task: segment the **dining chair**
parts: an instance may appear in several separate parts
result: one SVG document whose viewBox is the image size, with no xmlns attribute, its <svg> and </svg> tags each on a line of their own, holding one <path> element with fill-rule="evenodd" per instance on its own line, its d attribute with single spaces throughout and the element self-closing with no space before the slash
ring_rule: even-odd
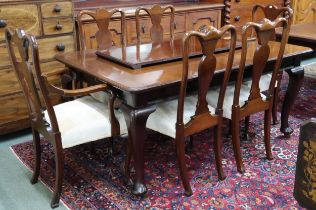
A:
<svg viewBox="0 0 316 210">
<path fill-rule="evenodd" d="M 102 50 L 107 49 L 115 45 L 111 31 L 109 27 L 114 15 L 120 14 L 121 32 L 121 45 L 126 47 L 126 23 L 125 12 L 120 9 L 113 9 L 109 11 L 105 9 L 97 9 L 96 11 L 84 10 L 80 11 L 77 16 L 78 27 L 79 31 L 79 35 L 80 49 L 82 50 L 86 50 L 88 45 L 90 49 L 94 47 L 91 43 L 90 36 L 92 35 L 87 35 L 84 28 L 84 22 L 87 18 L 88 15 L 95 21 L 98 28 L 97 32 L 92 36 L 96 38 L 97 45 L 97 49 Z M 89 94 L 97 100 L 104 103 L 109 103 L 109 94 L 102 91 L 98 91 L 100 92 L 96 92 Z M 115 108 L 119 108 L 120 100 L 116 99 L 114 104 Z M 81 86 L 83 85 L 78 85 Z"/>
<path fill-rule="evenodd" d="M 170 26 L 169 24 L 170 30 L 170 40 L 173 40 L 174 36 L 174 25 L 175 9 L 172 5 L 168 5 L 164 7 L 160 7 L 162 6 L 156 4 L 151 7 L 152 8 L 138 7 L 135 12 L 136 21 L 136 25 L 137 43 L 140 44 L 141 42 L 141 31 L 142 29 L 144 34 L 145 32 L 144 26 L 140 27 L 140 12 L 143 11 L 147 13 L 150 17 L 152 25 L 150 29 L 150 33 L 151 41 L 154 43 L 160 43 L 163 41 L 164 35 L 164 30 L 162 24 L 161 24 L 163 16 L 166 11 L 166 10 L 170 10 Z"/>
<path fill-rule="evenodd" d="M 100 50 L 107 49 L 115 44 L 113 38 L 111 31 L 109 27 L 111 21 L 114 15 L 120 14 L 121 30 L 121 44 L 126 46 L 126 23 L 125 14 L 122 10 L 118 9 L 113 9 L 109 11 L 105 9 L 97 9 L 96 11 L 84 10 L 80 11 L 77 16 L 78 25 L 79 33 L 80 49 L 85 50 L 90 43 L 90 37 L 88 37 L 84 28 L 84 20 L 89 16 L 95 21 L 98 29 L 96 33 L 92 36 L 96 38 L 97 45 L 97 49 L 102 49 Z M 92 46 L 88 47 L 91 48 Z"/>
<path fill-rule="evenodd" d="M 267 159 L 272 160 L 270 137 L 271 119 L 274 96 L 274 89 L 278 73 L 279 72 L 288 37 L 290 25 L 287 18 L 280 17 L 273 21 L 268 19 L 264 19 L 259 23 L 250 22 L 245 24 L 242 29 L 242 46 L 240 63 L 235 84 L 229 85 L 227 87 L 223 108 L 223 117 L 231 120 L 232 139 L 235 157 L 237 165 L 237 170 L 241 173 L 245 172 L 240 149 L 240 121 L 246 117 L 259 112 L 264 112 L 264 140 Z M 283 31 L 277 58 L 274 67 L 271 79 L 270 78 L 268 93 L 265 95 L 261 93 L 259 83 L 264 70 L 269 58 L 271 37 L 275 32 L 276 27 L 282 27 L 282 31 Z M 253 62 L 251 87 L 242 85 L 244 78 L 244 74 L 246 66 L 246 62 Z M 254 52 L 248 52 L 248 35 L 251 29 L 254 29 L 257 39 L 258 46 Z M 209 90 L 207 97 L 209 102 L 213 106 L 217 104 L 216 98 L 219 94 L 219 90 Z M 292 14 L 292 10 L 288 11 Z"/>
<path fill-rule="evenodd" d="M 5 33 L 8 51 L 17 77 L 25 97 L 28 107 L 35 151 L 35 164 L 34 173 L 30 183 L 34 184 L 37 182 L 40 174 L 41 156 L 41 147 L 40 143 L 41 135 L 52 144 L 55 158 L 55 183 L 51 205 L 52 208 L 58 207 L 61 194 L 64 174 L 64 150 L 70 147 L 110 137 L 117 136 L 121 133 L 126 133 L 127 131 L 124 121 L 123 115 L 112 108 L 96 100 L 87 94 L 99 91 L 104 91 L 108 88 L 106 84 L 97 85 L 75 90 L 68 90 L 57 87 L 49 83 L 48 79 L 52 74 L 43 74 L 40 67 L 38 45 L 34 36 L 28 35 L 21 29 L 14 30 L 7 28 Z M 66 97 L 83 96 L 72 101 L 53 106 L 50 98 L 50 94 L 58 94 Z M 112 107 L 116 95 L 110 100 Z"/>
<path fill-rule="evenodd" d="M 266 18 L 272 21 L 279 17 L 284 17 L 289 18 L 289 24 L 293 23 L 292 22 L 292 18 L 290 10 L 289 12 L 290 7 L 278 7 L 272 4 L 263 5 L 259 4 L 258 4 L 253 7 L 252 16 L 252 22 L 257 22 L 263 19 L 264 18 Z M 279 95 L 280 87 L 283 71 L 279 71 L 279 73 L 277 77 L 277 80 L 274 91 L 275 91 L 274 96 L 273 108 L 272 113 L 273 124 L 277 124 L 277 107 L 279 99 Z M 259 85 L 261 90 L 264 91 L 268 90 L 272 75 L 273 74 L 266 74 L 261 77 Z M 244 137 L 248 138 L 247 137 L 247 133 L 249 125 L 249 117 L 247 117 L 245 121 L 246 125 L 245 126 L 245 132 Z M 244 84 L 250 87 L 251 87 L 251 79 L 250 81 L 246 81 Z M 274 33 L 270 39 L 275 40 L 275 34 Z M 261 16 L 259 16 L 260 14 L 260 10 L 261 12 Z"/>
<path fill-rule="evenodd" d="M 216 29 L 213 25 L 208 33 L 192 32 L 186 33 L 183 39 L 183 67 L 179 98 L 164 102 L 158 104 L 155 112 L 150 115 L 147 121 L 147 127 L 153 130 L 174 138 L 175 138 L 177 155 L 183 186 L 185 190 L 185 195 L 190 196 L 192 192 L 188 177 L 185 159 L 185 138 L 209 128 L 214 127 L 215 136 L 214 143 L 214 150 L 218 175 L 219 179 L 222 180 L 226 177 L 222 167 L 221 147 L 222 135 L 222 109 L 225 92 L 229 79 L 234 58 L 237 35 L 235 27 L 231 25 L 227 25 L 220 29 Z M 219 42 L 223 39 L 226 33 L 230 33 L 232 38 L 230 41 L 230 47 L 229 54 L 223 80 L 218 97 L 218 103 L 212 106 L 208 105 L 206 98 L 207 93 L 215 72 L 217 61 L 214 53 Z M 190 39 L 197 38 L 201 44 L 203 54 L 196 69 L 189 69 L 190 63 L 189 59 L 190 51 Z M 186 95 L 188 81 L 192 76 L 192 71 L 198 74 L 198 91 L 197 95 Z"/>
</svg>

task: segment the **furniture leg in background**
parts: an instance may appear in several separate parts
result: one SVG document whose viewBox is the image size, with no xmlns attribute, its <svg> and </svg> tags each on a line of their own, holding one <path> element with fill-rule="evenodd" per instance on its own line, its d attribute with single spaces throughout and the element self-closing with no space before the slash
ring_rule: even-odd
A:
<svg viewBox="0 0 316 210">
<path fill-rule="evenodd" d="M 285 71 L 288 73 L 289 77 L 289 82 L 286 94 L 284 100 L 281 115 L 281 127 L 280 129 L 282 133 L 286 136 L 288 136 L 293 133 L 294 130 L 289 126 L 288 120 L 291 109 L 292 108 L 296 98 L 297 94 L 298 94 L 304 78 L 304 68 L 299 66 Z"/>
</svg>

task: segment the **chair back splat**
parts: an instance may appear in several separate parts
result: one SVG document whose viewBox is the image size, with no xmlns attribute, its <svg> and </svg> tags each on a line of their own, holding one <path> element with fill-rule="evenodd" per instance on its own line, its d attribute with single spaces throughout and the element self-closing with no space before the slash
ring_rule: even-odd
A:
<svg viewBox="0 0 316 210">
<path fill-rule="evenodd" d="M 234 59 L 237 35 L 235 27 L 231 25 L 227 25 L 220 29 L 216 29 L 215 27 L 211 27 L 208 33 L 191 32 L 187 33 L 183 39 L 183 69 L 182 78 L 178 102 L 176 130 L 180 131 L 184 129 L 184 136 L 189 136 L 194 133 L 198 132 L 218 124 L 219 120 L 222 116 L 222 110 L 226 87 L 229 80 Z M 203 55 L 198 67 L 198 101 L 196 107 L 195 116 L 192 116 L 190 121 L 184 125 L 183 120 L 183 113 L 188 79 L 189 67 L 189 45 L 192 37 L 196 37 L 201 44 Z M 207 93 L 215 71 L 217 62 L 215 54 L 216 47 L 226 33 L 231 33 L 230 49 L 223 81 L 220 92 L 216 109 L 216 113 L 211 114 L 208 105 L 206 98 Z"/>
<path fill-rule="evenodd" d="M 141 34 L 140 17 L 140 13 L 141 11 L 145 11 L 150 17 L 152 24 L 152 28 L 151 26 L 150 33 L 151 39 L 153 43 L 161 43 L 163 40 L 164 30 L 161 24 L 163 16 L 166 11 L 166 10 L 170 10 L 170 39 L 172 40 L 174 37 L 174 24 L 175 8 L 171 5 L 167 5 L 169 6 L 162 7 L 159 5 L 154 5 L 153 7 L 149 9 L 144 7 L 141 7 L 137 8 L 135 13 L 136 19 L 136 23 L 137 43 L 140 44 L 141 42 Z"/>
<path fill-rule="evenodd" d="M 60 135 L 57 121 L 53 107 L 51 102 L 49 98 L 48 90 L 42 77 L 40 68 L 39 63 L 39 56 L 38 45 L 34 37 L 26 34 L 23 30 L 17 29 L 15 32 L 11 29 L 6 29 L 6 37 L 8 49 L 15 71 L 16 75 L 21 86 L 26 99 L 29 110 L 31 121 L 31 123 L 39 129 L 43 134 L 50 135 L 47 131 L 46 124 L 43 111 L 46 109 L 48 113 L 51 120 L 51 129 L 56 135 Z M 38 81 L 40 91 L 37 91 L 35 79 Z M 40 99 L 41 97 L 44 103 L 43 105 Z M 34 72 L 32 69 L 32 63 L 34 68 Z M 17 47 L 18 53 L 15 51 Z"/>
<path fill-rule="evenodd" d="M 240 112 L 240 117 L 250 115 L 250 114 L 269 109 L 270 105 L 269 101 L 273 101 L 272 97 L 274 93 L 274 89 L 277 77 L 281 64 L 285 48 L 286 43 L 287 43 L 290 26 L 288 19 L 282 17 L 278 17 L 274 22 L 266 18 L 259 23 L 250 22 L 245 25 L 242 29 L 242 50 L 241 55 L 240 66 L 235 87 L 234 100 L 233 105 L 233 109 L 239 108 L 239 101 L 240 91 L 243 80 L 247 57 L 252 56 L 248 50 L 248 45 L 247 41 L 248 37 L 247 33 L 253 28 L 257 38 L 258 46 L 255 52 L 251 52 L 253 56 L 252 83 L 249 97 L 247 102 Z M 281 41 L 277 59 L 275 63 L 270 84 L 266 101 L 263 101 L 260 93 L 259 82 L 262 75 L 264 71 L 270 55 L 270 51 L 269 42 L 272 41 L 271 38 L 275 33 L 276 27 L 283 27 L 283 35 Z M 291 9 L 290 11 L 290 15 L 292 15 Z"/>
<path fill-rule="evenodd" d="M 109 28 L 109 25 L 112 17 L 116 14 L 120 14 L 121 26 L 121 43 L 124 47 L 126 44 L 126 23 L 125 14 L 122 10 L 118 9 L 114 9 L 110 11 L 108 11 L 105 9 L 99 9 L 95 11 L 83 10 L 78 13 L 77 18 L 79 31 L 80 41 L 80 46 L 82 50 L 85 50 L 90 43 L 90 37 L 85 37 L 87 36 L 85 33 L 83 25 L 84 19 L 87 15 L 88 16 L 92 17 L 94 21 L 96 21 L 97 26 L 98 30 L 94 36 L 97 42 L 97 48 L 101 50 L 106 49 L 114 45 L 113 37 L 111 32 Z M 91 45 L 89 48 L 93 48 Z"/>
</svg>

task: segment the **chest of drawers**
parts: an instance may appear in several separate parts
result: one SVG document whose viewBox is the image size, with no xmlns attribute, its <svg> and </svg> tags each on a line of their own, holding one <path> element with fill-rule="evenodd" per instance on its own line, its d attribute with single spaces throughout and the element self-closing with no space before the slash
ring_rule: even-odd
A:
<svg viewBox="0 0 316 210">
<path fill-rule="evenodd" d="M 60 84 L 60 78 L 58 73 L 63 71 L 65 67 L 54 60 L 54 55 L 59 52 L 63 52 L 72 51 L 76 49 L 75 45 L 74 32 L 73 5 L 71 0 L 41 0 L 35 1 L 29 0 L 19 1 L 5 0 L 0 2 L 0 135 L 2 134 L 29 127 L 28 109 L 22 92 L 11 65 L 5 42 L 5 27 L 23 28 L 26 32 L 36 36 L 39 45 L 41 66 L 44 73 L 53 72 L 58 74 L 49 79 L 55 84 Z M 58 103 L 60 99 L 57 95 L 51 95 L 52 99 L 54 103 Z"/>
</svg>

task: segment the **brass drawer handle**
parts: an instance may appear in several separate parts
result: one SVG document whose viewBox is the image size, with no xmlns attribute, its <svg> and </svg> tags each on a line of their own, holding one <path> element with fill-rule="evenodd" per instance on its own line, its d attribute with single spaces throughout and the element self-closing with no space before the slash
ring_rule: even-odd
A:
<svg viewBox="0 0 316 210">
<path fill-rule="evenodd" d="M 236 3 L 239 3 L 241 1 L 239 0 L 235 0 Z"/>
<path fill-rule="evenodd" d="M 56 13 L 60 13 L 61 12 L 61 8 L 60 5 L 56 4 L 53 11 Z"/>
<path fill-rule="evenodd" d="M 175 21 L 173 24 L 175 30 L 176 28 L 177 30 L 177 25 Z"/>
<path fill-rule="evenodd" d="M 234 20 L 237 22 L 240 21 L 241 17 L 239 16 L 235 16 Z"/>
<path fill-rule="evenodd" d="M 58 43 L 56 46 L 57 51 L 61 52 L 66 50 L 64 49 L 66 48 L 64 44 L 62 43 Z"/>
<path fill-rule="evenodd" d="M 198 29 L 198 32 L 205 33 L 209 32 L 209 26 L 205 25 L 201 25 Z"/>
<path fill-rule="evenodd" d="M 5 20 L 1 19 L 0 22 L 0 28 L 3 28 L 7 26 L 7 24 Z"/>
<path fill-rule="evenodd" d="M 60 24 L 59 20 L 57 24 L 56 24 L 55 28 L 57 31 L 62 30 L 63 26 L 64 25 Z"/>
</svg>

